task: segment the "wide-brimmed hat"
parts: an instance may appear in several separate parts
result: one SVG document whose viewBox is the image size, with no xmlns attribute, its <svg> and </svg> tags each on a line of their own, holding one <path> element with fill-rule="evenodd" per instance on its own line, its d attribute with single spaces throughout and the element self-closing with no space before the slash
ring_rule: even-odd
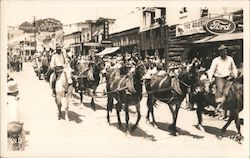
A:
<svg viewBox="0 0 250 158">
<path fill-rule="evenodd" d="M 18 91 L 18 86 L 16 81 L 9 81 L 7 84 L 8 88 L 7 93 L 14 93 Z"/>
<path fill-rule="evenodd" d="M 228 49 L 228 46 L 226 46 L 222 44 L 218 49 L 220 51 L 221 50 Z"/>
<path fill-rule="evenodd" d="M 56 44 L 56 49 L 61 49 L 62 47 L 60 44 Z"/>
</svg>

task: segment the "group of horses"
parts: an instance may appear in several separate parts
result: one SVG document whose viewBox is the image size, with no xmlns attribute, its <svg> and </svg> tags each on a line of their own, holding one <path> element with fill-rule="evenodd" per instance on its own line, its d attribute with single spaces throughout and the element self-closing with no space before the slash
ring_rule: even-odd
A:
<svg viewBox="0 0 250 158">
<path fill-rule="evenodd" d="M 145 84 L 147 93 L 147 104 L 148 110 L 146 118 L 149 121 L 152 116 L 152 123 L 157 125 L 154 115 L 154 108 L 157 100 L 166 103 L 169 107 L 172 115 L 173 121 L 169 127 L 171 134 L 175 136 L 178 135 L 176 124 L 178 116 L 178 112 L 181 106 L 181 104 L 187 93 L 194 92 L 198 87 L 205 86 L 200 81 L 200 74 L 194 65 L 188 70 L 184 66 L 178 76 L 171 76 L 167 74 L 166 76 L 156 76 L 152 79 L 145 80 L 143 77 L 147 70 L 144 61 L 138 61 L 134 67 L 134 71 L 128 71 L 125 73 L 121 69 L 115 68 L 106 69 L 105 74 L 100 74 L 105 67 L 105 62 L 100 58 L 88 65 L 83 65 L 77 60 L 72 59 L 70 63 L 66 65 L 56 83 L 56 94 L 55 99 L 58 107 L 59 115 L 59 119 L 63 118 L 61 108 L 64 103 L 65 107 L 65 113 L 67 116 L 70 99 L 74 90 L 80 95 L 81 103 L 83 99 L 83 94 L 91 96 L 91 107 L 95 110 L 94 98 L 96 97 L 95 92 L 100 82 L 100 76 L 105 77 L 106 91 L 103 95 L 105 95 L 107 99 L 107 104 L 106 108 L 107 112 L 107 120 L 110 125 L 110 113 L 112 109 L 116 109 L 119 128 L 122 127 L 120 116 L 120 111 L 125 110 L 126 127 L 126 131 L 128 131 L 129 125 L 129 106 L 136 106 L 137 118 L 136 123 L 132 126 L 132 130 L 136 129 L 141 118 L 140 107 L 140 103 L 143 96 L 143 84 Z M 239 113 L 243 108 L 243 83 L 235 79 L 231 87 L 224 103 L 224 107 L 230 111 L 229 119 L 225 125 L 221 130 L 221 136 L 222 136 L 231 122 L 235 121 L 238 134 L 235 138 L 239 140 L 243 138 L 240 130 Z M 216 106 L 214 95 L 212 93 L 208 93 L 204 91 L 195 92 L 197 107 L 196 111 L 197 113 L 199 126 L 202 126 L 202 113 L 205 106 L 211 105 Z"/>
</svg>

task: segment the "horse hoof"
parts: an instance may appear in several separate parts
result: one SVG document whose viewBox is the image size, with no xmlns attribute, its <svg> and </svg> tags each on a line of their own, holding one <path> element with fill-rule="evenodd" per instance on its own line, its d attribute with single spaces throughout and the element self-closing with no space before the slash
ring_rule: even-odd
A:
<svg viewBox="0 0 250 158">
<path fill-rule="evenodd" d="M 221 140 L 222 138 L 221 134 L 220 136 L 217 136 L 217 139 Z"/>
<path fill-rule="evenodd" d="M 198 126 L 197 124 L 197 127 L 200 131 L 205 132 L 205 130 L 203 126 L 199 124 Z"/>
</svg>

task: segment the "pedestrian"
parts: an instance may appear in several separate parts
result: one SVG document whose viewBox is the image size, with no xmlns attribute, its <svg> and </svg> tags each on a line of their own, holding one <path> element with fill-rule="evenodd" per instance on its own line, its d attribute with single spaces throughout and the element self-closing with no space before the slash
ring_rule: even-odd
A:
<svg viewBox="0 0 250 158">
<path fill-rule="evenodd" d="M 210 69 L 207 72 L 210 83 L 214 82 L 213 81 L 213 77 L 215 78 L 216 90 L 215 96 L 216 100 L 216 102 L 218 105 L 216 109 L 216 111 L 222 111 L 221 109 L 226 97 L 231 85 L 232 85 L 232 78 L 236 78 L 238 73 L 237 68 L 235 64 L 234 59 L 230 56 L 227 55 L 228 49 L 228 47 L 222 44 L 218 49 L 219 53 L 219 56 L 213 59 L 211 65 Z M 221 117 L 227 117 L 224 115 L 226 114 L 222 112 L 221 115 Z"/>
<path fill-rule="evenodd" d="M 13 80 L 11 80 L 7 82 L 8 89 L 7 94 L 7 130 L 8 138 L 12 138 L 16 136 L 23 135 L 23 127 L 24 123 L 21 111 L 18 103 L 19 97 L 18 98 L 19 92 L 17 82 Z M 10 143 L 8 143 L 8 149 L 12 149 L 12 144 Z"/>
</svg>

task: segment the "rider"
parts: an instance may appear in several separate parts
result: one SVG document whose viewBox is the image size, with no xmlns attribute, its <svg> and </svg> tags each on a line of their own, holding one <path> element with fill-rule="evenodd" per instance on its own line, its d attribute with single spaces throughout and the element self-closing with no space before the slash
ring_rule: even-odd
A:
<svg viewBox="0 0 250 158">
<path fill-rule="evenodd" d="M 54 71 L 55 75 L 55 77 L 54 77 L 52 82 L 53 96 L 55 95 L 55 87 L 56 79 L 57 79 L 59 75 L 62 71 L 66 63 L 66 60 L 64 55 L 62 51 L 62 47 L 57 44 L 56 47 L 56 53 L 52 56 L 50 66 L 53 71 Z"/>
<path fill-rule="evenodd" d="M 18 135 L 22 133 L 23 128 L 23 124 L 24 124 L 18 103 L 19 98 L 18 96 L 19 92 L 17 82 L 13 80 L 11 80 L 7 82 L 8 89 L 7 90 L 7 110 L 8 108 L 7 114 L 8 112 L 7 119 L 7 125 L 8 137 L 10 137 L 13 135 Z"/>
<path fill-rule="evenodd" d="M 210 83 L 213 81 L 213 75 L 215 79 L 216 89 L 215 98 L 216 96 L 216 102 L 218 105 L 216 109 L 217 110 L 218 110 L 223 106 L 221 106 L 223 103 L 232 83 L 231 79 L 237 77 L 237 68 L 233 59 L 233 58 L 227 55 L 228 49 L 228 47 L 224 45 L 222 45 L 218 48 L 219 52 L 219 56 L 213 59 L 210 69 L 207 72 Z"/>
</svg>

